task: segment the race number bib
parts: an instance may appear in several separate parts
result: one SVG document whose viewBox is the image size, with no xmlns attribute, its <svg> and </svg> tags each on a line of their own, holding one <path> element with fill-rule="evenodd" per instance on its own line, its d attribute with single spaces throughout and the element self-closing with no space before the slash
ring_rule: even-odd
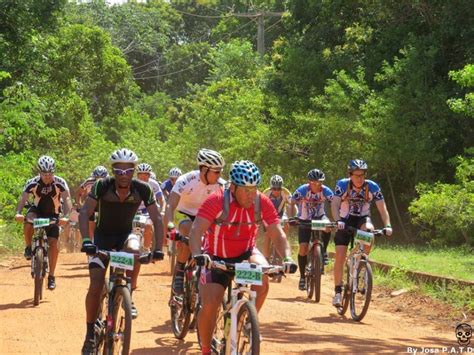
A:
<svg viewBox="0 0 474 355">
<path fill-rule="evenodd" d="M 127 270 L 133 270 L 134 264 L 134 254 L 123 252 L 110 252 L 110 265 L 114 267 L 121 268 Z"/>
<path fill-rule="evenodd" d="M 50 222 L 50 219 L 48 218 L 37 218 L 33 220 L 33 224 L 34 228 L 40 228 L 44 227 L 49 226 Z"/>
<path fill-rule="evenodd" d="M 235 266 L 235 283 L 254 285 L 258 285 L 258 286 L 262 285 L 262 276 L 263 274 L 261 266 L 253 264 L 247 263 L 236 263 Z"/>
<path fill-rule="evenodd" d="M 147 216 L 145 215 L 135 215 L 134 218 L 133 222 L 141 224 L 146 224 L 147 220 Z"/>
<path fill-rule="evenodd" d="M 325 220 L 312 220 L 311 223 L 311 229 L 317 231 L 324 231 L 330 223 L 329 221 Z"/>
<path fill-rule="evenodd" d="M 373 244 L 374 240 L 374 234 L 366 231 L 358 230 L 357 231 L 354 239 L 357 244 L 357 242 L 363 245 L 367 245 L 370 246 Z"/>
</svg>

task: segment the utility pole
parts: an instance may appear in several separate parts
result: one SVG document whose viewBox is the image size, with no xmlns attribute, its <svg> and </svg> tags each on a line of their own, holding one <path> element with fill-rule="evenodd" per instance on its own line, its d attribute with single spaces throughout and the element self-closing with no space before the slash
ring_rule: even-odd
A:
<svg viewBox="0 0 474 355">
<path fill-rule="evenodd" d="M 265 52 L 265 38 L 264 21 L 264 17 L 263 13 L 259 13 L 261 14 L 258 14 L 258 18 L 257 39 L 257 50 L 261 57 L 263 57 Z"/>
</svg>

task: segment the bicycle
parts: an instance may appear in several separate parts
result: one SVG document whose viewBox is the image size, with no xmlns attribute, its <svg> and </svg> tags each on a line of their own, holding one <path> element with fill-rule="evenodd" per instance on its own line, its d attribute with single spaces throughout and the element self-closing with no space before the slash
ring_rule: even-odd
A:
<svg viewBox="0 0 474 355">
<path fill-rule="evenodd" d="M 169 303 L 171 314 L 171 322 L 174 335 L 177 339 L 183 339 L 189 330 L 195 328 L 197 320 L 197 315 L 199 307 L 199 300 L 198 287 L 200 270 L 195 265 L 190 257 L 184 268 L 184 291 L 183 295 L 175 295 L 172 290 Z M 176 234 L 174 241 L 180 241 L 189 246 L 189 238 L 178 234 Z"/>
<path fill-rule="evenodd" d="M 175 228 L 173 224 L 169 223 L 167 229 L 168 230 L 167 235 L 168 240 L 169 238 L 167 249 L 167 253 L 169 258 L 170 266 L 170 271 L 171 275 L 174 275 L 174 271 L 176 262 L 177 247 L 176 243 L 175 238 L 178 233 Z"/>
<path fill-rule="evenodd" d="M 131 279 L 125 275 L 127 270 L 132 270 L 136 261 L 145 264 L 150 262 L 152 253 L 149 252 L 142 254 L 137 258 L 135 253 L 98 250 L 96 255 L 102 259 L 109 260 L 109 279 L 104 283 L 104 287 L 101 295 L 100 304 L 95 323 L 94 328 L 96 343 L 96 353 L 111 354 L 128 354 L 130 349 L 132 321 Z"/>
<path fill-rule="evenodd" d="M 46 275 L 49 271 L 48 250 L 48 241 L 45 228 L 52 224 L 59 222 L 55 219 L 45 218 L 35 218 L 29 223 L 33 223 L 34 233 L 32 244 L 31 273 L 31 275 L 34 280 L 34 295 L 33 302 L 34 306 L 39 305 L 39 301 L 42 300 L 43 292 L 43 281 Z"/>
<path fill-rule="evenodd" d="M 363 231 L 349 226 L 345 228 L 353 234 L 353 240 L 351 240 L 351 251 L 346 258 L 346 263 L 345 272 L 346 280 L 343 286 L 342 301 L 342 306 L 336 308 L 339 315 L 344 315 L 350 304 L 351 316 L 354 321 L 361 321 L 365 316 L 370 305 L 373 282 L 372 271 L 368 255 L 365 251 L 365 246 L 373 247 L 375 236 L 380 236 L 384 234 L 384 230 L 376 230 L 371 232 Z"/>
<path fill-rule="evenodd" d="M 148 218 L 149 218 L 148 214 L 136 214 L 132 222 L 132 233 L 138 236 L 139 237 L 140 247 L 140 251 L 143 252 L 147 251 L 144 245 L 144 229 L 147 223 Z"/>
<path fill-rule="evenodd" d="M 73 209 L 69 216 L 69 226 L 65 244 L 66 251 L 69 253 L 79 252 L 81 248 L 81 240 L 79 228 L 79 210 Z"/>
<path fill-rule="evenodd" d="M 311 228 L 311 237 L 307 257 L 307 261 L 305 273 L 307 297 L 309 299 L 315 298 L 316 303 L 320 303 L 321 291 L 321 278 L 324 273 L 324 257 L 323 253 L 324 247 L 323 242 L 321 239 L 321 232 L 337 227 L 337 223 L 333 223 L 325 220 L 315 220 L 307 221 L 291 218 L 292 223 L 303 225 Z"/>
<path fill-rule="evenodd" d="M 233 281 L 234 285 L 227 288 L 227 294 L 219 311 L 211 345 L 212 350 L 218 354 L 249 354 L 258 355 L 260 351 L 260 335 L 257 311 L 255 307 L 256 292 L 251 289 L 251 285 L 262 285 L 263 275 L 284 274 L 284 266 L 274 265 L 264 266 L 246 262 L 233 264 L 220 261 L 212 261 L 208 268 L 216 268 L 231 273 L 235 277 Z M 199 329 L 198 331 L 198 341 L 199 339 Z"/>
</svg>

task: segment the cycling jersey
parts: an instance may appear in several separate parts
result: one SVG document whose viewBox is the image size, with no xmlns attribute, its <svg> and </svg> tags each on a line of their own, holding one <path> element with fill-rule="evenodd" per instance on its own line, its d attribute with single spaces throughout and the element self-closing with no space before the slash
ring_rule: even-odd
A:
<svg viewBox="0 0 474 355">
<path fill-rule="evenodd" d="M 161 189 L 157 181 L 151 178 L 150 178 L 147 183 L 149 184 L 153 191 L 156 200 L 161 198 L 163 194 Z M 139 207 L 139 211 L 140 210 L 143 212 L 145 212 L 146 207 L 144 201 L 142 201 Z"/>
<path fill-rule="evenodd" d="M 324 185 L 322 185 L 321 191 L 314 193 L 312 192 L 308 183 L 300 186 L 293 194 L 292 199 L 297 203 L 298 207 L 298 219 L 304 220 L 319 219 L 326 214 L 324 201 L 331 201 L 334 195 L 331 189 Z"/>
<path fill-rule="evenodd" d="M 129 194 L 125 201 L 120 202 L 119 197 L 116 191 L 115 181 L 115 177 L 108 177 L 97 181 L 88 196 L 98 201 L 98 210 L 97 225 L 95 231 L 94 236 L 121 236 L 128 235 L 132 230 L 132 222 L 140 204 L 143 201 L 146 207 L 156 203 L 154 195 L 150 185 L 137 179 L 132 179 Z"/>
<path fill-rule="evenodd" d="M 376 183 L 370 180 L 365 180 L 364 185 L 358 193 L 352 185 L 350 178 L 344 178 L 337 182 L 335 190 L 335 196 L 341 197 L 340 216 L 342 218 L 348 218 L 350 215 L 355 216 L 370 216 L 370 206 L 372 201 L 384 200 L 384 198 L 380 188 Z"/>
<path fill-rule="evenodd" d="M 208 185 L 200 180 L 200 174 L 199 170 L 195 170 L 180 176 L 177 180 L 172 190 L 180 196 L 180 199 L 177 208 L 178 211 L 191 216 L 196 216 L 199 208 L 207 197 L 214 192 L 222 190 L 225 183 L 225 180 L 219 178 L 218 182 L 216 184 Z"/>
<path fill-rule="evenodd" d="M 165 191 L 169 194 L 171 191 L 173 187 L 172 183 L 170 179 L 167 179 L 161 184 L 161 188 L 163 192 Z"/>
<path fill-rule="evenodd" d="M 69 193 L 69 189 L 65 180 L 58 176 L 54 176 L 53 182 L 51 184 L 47 185 L 42 181 L 39 175 L 29 180 L 28 180 L 24 187 L 23 192 L 33 195 L 33 205 L 34 209 L 39 215 L 44 217 L 49 216 L 54 216 L 59 215 L 61 208 L 61 196 L 63 192 Z"/>
<path fill-rule="evenodd" d="M 263 194 L 267 196 L 271 201 L 277 211 L 279 218 L 282 218 L 285 213 L 285 207 L 289 204 L 291 203 L 291 194 L 289 190 L 283 187 L 280 196 L 277 198 L 272 195 L 272 191 L 271 188 L 267 188 L 267 189 L 263 191 Z"/>
<path fill-rule="evenodd" d="M 216 225 L 216 219 L 222 214 L 223 210 L 224 195 L 222 190 L 213 194 L 207 198 L 199 209 L 197 216 L 204 218 L 212 222 L 211 226 L 206 232 L 204 236 L 204 251 L 209 254 L 221 258 L 232 258 L 237 257 L 250 250 L 255 248 L 258 226 L 255 222 L 255 218 L 254 205 L 246 209 L 240 206 L 235 199 L 231 195 L 227 221 L 230 222 L 219 225 Z M 260 193 L 260 205 L 262 221 L 265 225 L 269 225 L 279 223 L 277 212 L 269 198 Z"/>
</svg>

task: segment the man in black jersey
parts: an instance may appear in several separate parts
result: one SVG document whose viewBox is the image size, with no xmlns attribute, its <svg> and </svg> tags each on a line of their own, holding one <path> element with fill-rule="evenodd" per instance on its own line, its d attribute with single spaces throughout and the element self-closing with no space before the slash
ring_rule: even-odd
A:
<svg viewBox="0 0 474 355">
<path fill-rule="evenodd" d="M 154 244 L 154 259 L 162 259 L 163 228 L 161 216 L 158 210 L 153 191 L 148 184 L 133 178 L 133 176 L 138 159 L 135 153 L 127 149 L 120 149 L 111 154 L 111 159 L 113 176 L 98 180 L 92 188 L 80 212 L 79 222 L 83 242 L 81 251 L 86 252 L 89 256 L 89 264 L 90 284 L 86 298 L 87 328 L 86 338 L 82 350 L 83 355 L 94 353 L 95 346 L 94 327 L 107 267 L 106 263 L 96 255 L 97 249 L 108 250 L 119 250 L 126 249 L 131 238 L 135 237 L 132 233 L 132 222 L 140 204 L 143 200 L 153 224 L 155 233 Z M 88 234 L 88 223 L 89 217 L 97 208 L 98 212 L 97 221 L 93 243 Z"/>
</svg>

